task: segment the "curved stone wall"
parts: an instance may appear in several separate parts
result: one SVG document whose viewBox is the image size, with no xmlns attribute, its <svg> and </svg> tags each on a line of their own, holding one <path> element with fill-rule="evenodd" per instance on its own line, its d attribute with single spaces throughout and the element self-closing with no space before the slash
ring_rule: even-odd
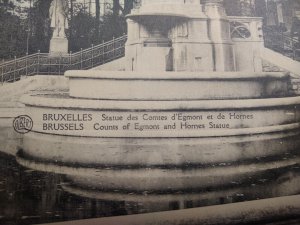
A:
<svg viewBox="0 0 300 225">
<path fill-rule="evenodd" d="M 289 95 L 289 78 L 287 74 L 281 73 L 243 73 L 239 72 L 209 73 L 175 72 L 128 72 L 120 71 L 116 72 L 100 71 L 68 71 L 66 74 L 70 81 L 70 97 L 91 99 L 134 100 L 185 100 L 214 99 L 241 99 L 258 98 L 283 97 Z"/>
<path fill-rule="evenodd" d="M 91 185 L 101 189 L 135 191 L 151 190 L 156 191 L 224 187 L 230 186 L 233 180 L 245 181 L 250 177 L 264 177 L 270 173 L 276 174 L 284 168 L 297 166 L 299 162 L 300 132 L 300 96 L 290 96 L 289 88 L 289 77 L 282 73 L 257 74 L 253 73 L 158 73 L 154 72 L 136 73 L 87 71 L 69 71 L 66 75 L 70 80 L 70 94 L 28 95 L 21 100 L 26 106 L 25 114 L 33 120 L 32 130 L 24 136 L 22 148 L 17 159 L 24 166 L 40 170 L 66 174 L 74 178 L 79 185 L 83 185 L 89 181 Z"/>
<path fill-rule="evenodd" d="M 26 105 L 26 112 L 34 121 L 32 131 L 25 135 L 23 143 L 23 151 L 26 156 L 39 160 L 59 163 L 121 167 L 132 166 L 146 167 L 151 166 L 170 166 L 176 167 L 212 165 L 222 163 L 228 163 L 251 162 L 259 157 L 270 161 L 280 158 L 286 154 L 296 154 L 300 144 L 299 120 L 300 116 L 300 97 L 252 100 L 213 100 L 191 101 L 134 101 L 88 100 L 80 99 L 74 100 L 65 96 L 28 96 L 22 100 Z M 175 125 L 168 128 L 168 124 Z"/>
</svg>

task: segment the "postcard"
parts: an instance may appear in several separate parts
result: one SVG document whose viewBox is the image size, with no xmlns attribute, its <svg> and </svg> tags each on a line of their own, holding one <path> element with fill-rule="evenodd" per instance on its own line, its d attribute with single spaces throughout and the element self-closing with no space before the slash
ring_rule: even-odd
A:
<svg viewBox="0 0 300 225">
<path fill-rule="evenodd" d="M 19 1 L 2 1 L 0 5 L 0 80 L 0 224 L 15 225 L 48 224 L 59 225 L 80 224 L 127 225 L 189 224 L 216 225 L 243 224 L 280 225 L 300 224 L 300 169 L 299 164 L 300 134 L 300 2 L 296 0 L 99 0 L 92 1 L 82 0 L 23 0 Z"/>
</svg>

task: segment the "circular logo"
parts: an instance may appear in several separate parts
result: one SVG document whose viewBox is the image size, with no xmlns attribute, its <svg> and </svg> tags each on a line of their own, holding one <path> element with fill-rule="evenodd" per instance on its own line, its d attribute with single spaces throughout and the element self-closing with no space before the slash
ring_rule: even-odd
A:
<svg viewBox="0 0 300 225">
<path fill-rule="evenodd" d="M 15 131 L 21 134 L 23 134 L 27 133 L 31 131 L 33 127 L 33 120 L 27 115 L 21 115 L 17 117 L 16 117 L 13 122 L 13 126 Z"/>
</svg>

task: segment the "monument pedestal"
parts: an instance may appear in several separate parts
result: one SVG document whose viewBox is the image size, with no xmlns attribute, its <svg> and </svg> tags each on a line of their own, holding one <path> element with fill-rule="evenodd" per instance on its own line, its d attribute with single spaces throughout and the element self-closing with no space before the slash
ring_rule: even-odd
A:
<svg viewBox="0 0 300 225">
<path fill-rule="evenodd" d="M 68 39 L 66 38 L 52 38 L 50 41 L 50 48 L 49 50 L 50 54 L 68 54 Z"/>
</svg>

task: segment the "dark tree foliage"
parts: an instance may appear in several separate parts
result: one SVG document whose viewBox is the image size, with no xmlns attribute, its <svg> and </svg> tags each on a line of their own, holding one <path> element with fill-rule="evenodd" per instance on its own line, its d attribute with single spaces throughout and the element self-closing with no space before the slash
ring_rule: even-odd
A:
<svg viewBox="0 0 300 225">
<path fill-rule="evenodd" d="M 69 21 L 73 21 L 74 11 L 74 1 L 76 0 L 70 0 L 70 4 L 69 15 Z M 70 23 L 69 24 L 69 42 L 70 40 L 69 45 L 73 42 L 73 27 L 72 25 L 74 24 Z"/>
<path fill-rule="evenodd" d="M 1 0 L 0 3 L 0 59 L 4 59 L 6 60 L 14 58 L 14 55 L 18 57 L 23 55 L 26 51 L 26 42 L 27 38 L 26 25 L 17 15 L 15 15 L 14 11 L 16 7 L 13 3 L 13 1 Z"/>
<path fill-rule="evenodd" d="M 119 37 L 123 35 L 127 32 L 126 29 L 126 21 L 124 16 L 122 15 L 120 15 L 116 16 L 112 14 L 107 14 L 109 15 L 105 15 L 103 19 L 102 30 L 102 39 L 105 41 L 111 40 L 114 37 Z"/>
<path fill-rule="evenodd" d="M 15 55 L 16 57 L 24 56 L 28 51 L 28 55 L 36 52 L 39 50 L 42 52 L 49 52 L 49 43 L 51 36 L 51 31 L 48 16 L 49 18 L 49 9 L 51 0 L 39 0 L 35 1 L 25 0 L 19 0 L 16 2 L 27 3 L 28 8 L 23 8 L 15 4 L 16 1 L 2 0 L 0 2 L 0 58 L 12 59 Z"/>
<path fill-rule="evenodd" d="M 89 15 L 88 10 L 85 9 L 83 5 L 77 4 L 76 7 L 74 5 L 74 14 L 70 22 L 72 29 L 72 35 L 73 39 L 70 42 L 70 51 L 75 52 L 80 51 L 81 47 L 83 49 L 90 47 L 92 44 L 95 45 L 102 43 L 104 41 L 108 41 L 113 39 L 113 37 L 118 37 L 123 35 L 126 31 L 126 21 L 124 13 L 124 9 L 120 5 L 120 1 L 114 1 L 113 9 L 112 12 L 107 14 L 100 18 L 100 6 L 101 0 L 95 2 L 96 4 L 95 10 L 96 14 L 95 16 Z M 127 7 L 128 13 L 132 8 L 127 5 Z M 125 3 L 133 6 L 133 4 Z M 130 1 L 133 2 L 133 0 Z"/>
<path fill-rule="evenodd" d="M 0 7 L 5 10 L 8 11 L 8 10 L 12 10 L 16 7 L 13 1 L 11 0 L 1 0 L 0 3 Z"/>
<path fill-rule="evenodd" d="M 117 17 L 119 14 L 120 9 L 121 9 L 120 5 L 120 1 L 118 0 L 113 0 L 113 16 Z"/>
<path fill-rule="evenodd" d="M 141 1 L 139 0 L 124 0 L 124 9 L 122 11 L 123 15 L 124 15 L 130 14 L 131 10 L 135 7 L 133 6 L 139 2 Z"/>
<path fill-rule="evenodd" d="M 94 41 L 95 35 L 95 30 L 96 30 L 94 26 L 95 20 L 95 18 L 89 15 L 84 8 L 79 8 L 77 12 L 73 17 L 72 21 L 70 21 L 70 25 L 72 26 L 72 40 L 70 40 L 69 50 L 73 52 L 80 51 L 81 47 L 82 48 L 84 49 L 89 47 L 93 44 L 97 44 L 95 39 Z"/>
<path fill-rule="evenodd" d="M 131 10 L 133 7 L 134 0 L 124 0 L 124 7 L 123 14 L 125 15 L 129 14 Z"/>
<path fill-rule="evenodd" d="M 38 51 L 39 50 L 42 52 L 48 52 L 49 50 L 49 45 L 52 34 L 51 27 L 50 29 L 49 13 L 49 9 L 51 2 L 51 0 L 39 0 L 34 3 L 30 17 L 32 26 L 31 29 L 31 34 L 32 34 L 30 42 L 30 49 L 29 53 L 33 53 Z"/>
<path fill-rule="evenodd" d="M 238 0 L 224 0 L 223 3 L 226 10 L 227 15 L 232 16 L 255 16 L 255 5 L 252 5 L 251 2 Z M 261 0 L 259 0 L 257 1 L 263 2 L 265 2 Z"/>
</svg>

